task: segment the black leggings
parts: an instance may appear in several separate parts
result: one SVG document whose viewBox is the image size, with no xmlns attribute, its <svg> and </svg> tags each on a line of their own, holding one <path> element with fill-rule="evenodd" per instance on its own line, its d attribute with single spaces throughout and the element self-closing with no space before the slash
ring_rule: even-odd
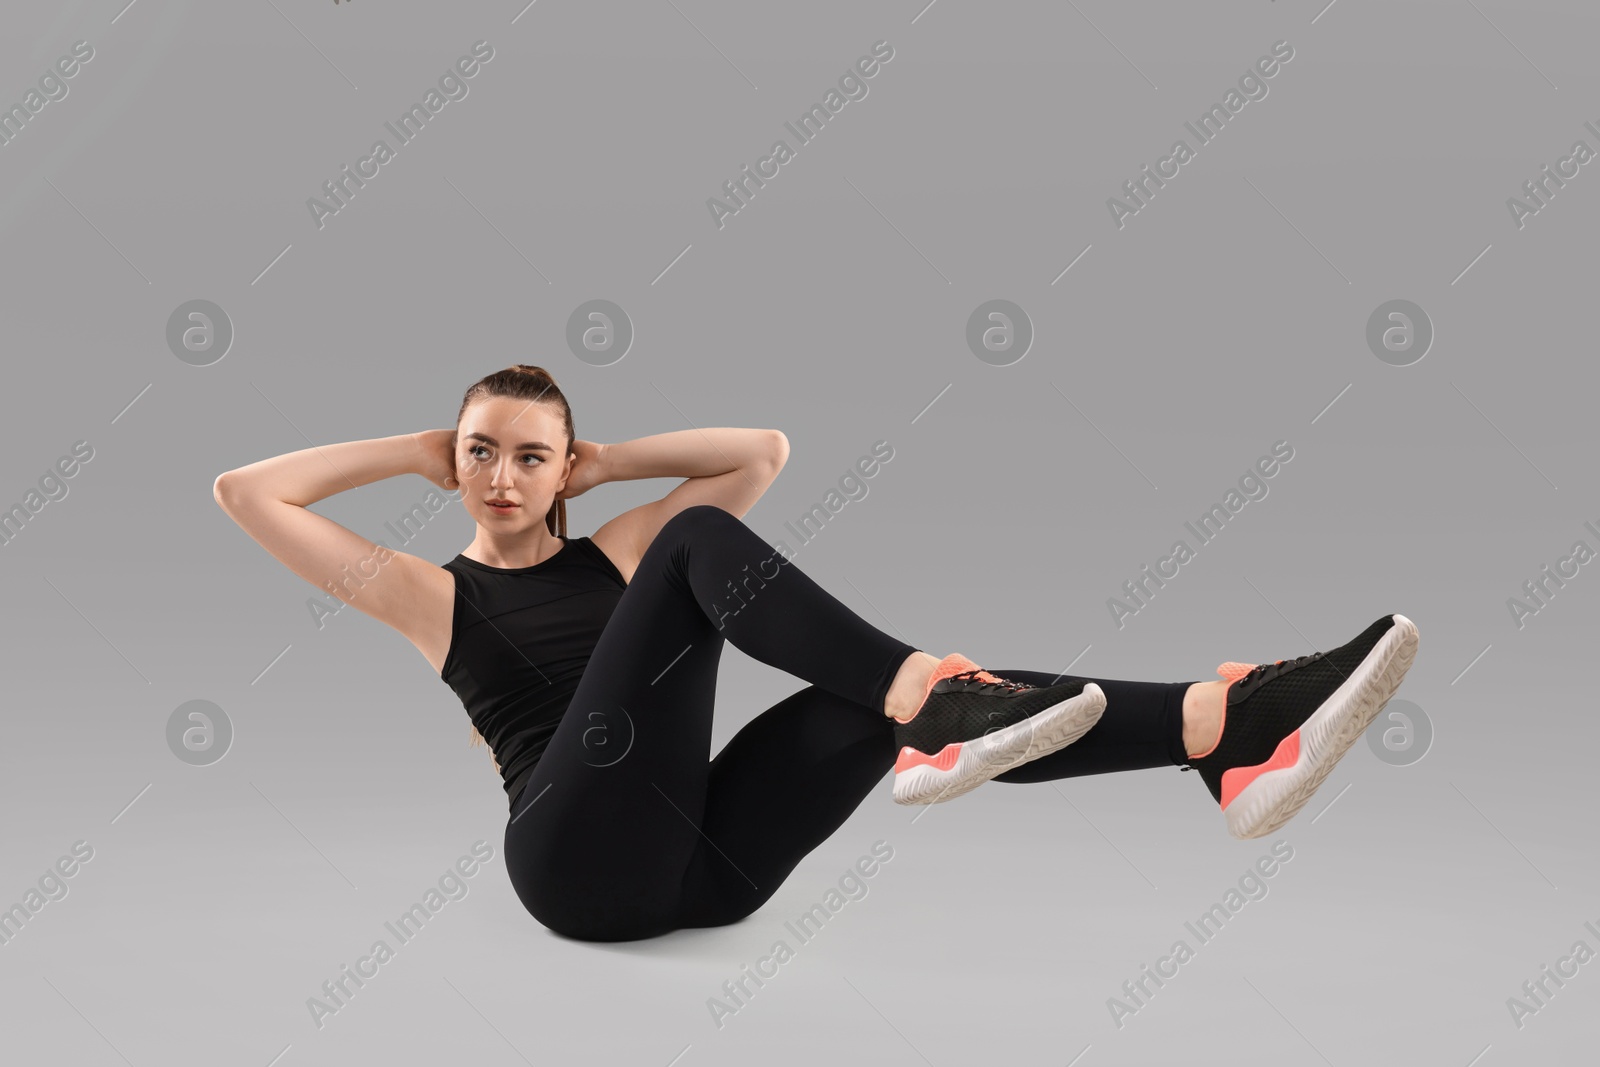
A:
<svg viewBox="0 0 1600 1067">
<path fill-rule="evenodd" d="M 593 652 L 569 706 L 527 784 L 513 800 L 502 851 L 514 889 L 531 915 L 557 934 L 594 942 L 649 938 L 677 928 L 717 926 L 739 921 L 765 903 L 804 856 L 832 835 L 892 768 L 897 754 L 892 723 L 881 710 L 902 661 L 919 649 L 868 624 L 767 544 L 737 517 L 716 506 L 698 505 L 674 515 L 650 544 Z M 1094 679 L 1108 696 L 1102 720 L 1075 744 L 1001 774 L 995 782 L 1030 782 L 1183 763 L 1182 699 L 1189 684 Z M 751 720 L 709 760 L 717 668 L 725 639 L 753 658 L 813 683 Z M 1040 686 L 1074 676 L 985 666 L 995 673 Z"/>
</svg>

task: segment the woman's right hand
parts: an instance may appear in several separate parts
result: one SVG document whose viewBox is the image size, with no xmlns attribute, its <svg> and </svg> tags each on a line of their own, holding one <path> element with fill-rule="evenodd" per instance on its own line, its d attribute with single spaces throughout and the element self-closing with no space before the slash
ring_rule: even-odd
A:
<svg viewBox="0 0 1600 1067">
<path fill-rule="evenodd" d="M 422 458 L 417 473 L 421 474 L 438 487 L 453 492 L 459 488 L 455 459 L 456 433 L 454 429 L 420 431 L 415 435 Z"/>
</svg>

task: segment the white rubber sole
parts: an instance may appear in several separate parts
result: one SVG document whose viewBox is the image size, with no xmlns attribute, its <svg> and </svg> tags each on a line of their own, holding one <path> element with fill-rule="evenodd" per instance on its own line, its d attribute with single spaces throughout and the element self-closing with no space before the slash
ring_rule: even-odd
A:
<svg viewBox="0 0 1600 1067">
<path fill-rule="evenodd" d="M 953 764 L 945 770 L 925 763 L 895 774 L 893 794 L 897 804 L 920 805 L 945 802 L 962 795 L 1006 771 L 1056 751 L 1079 739 L 1099 721 L 1107 700 L 1099 685 L 1089 682 L 1078 695 L 1039 712 L 1020 722 L 963 743 Z"/>
<path fill-rule="evenodd" d="M 1418 628 L 1407 618 L 1396 613 L 1395 623 L 1352 673 L 1299 729 L 1299 751 L 1295 763 L 1261 773 L 1224 808 L 1228 832 L 1237 839 L 1254 839 L 1273 833 L 1302 809 L 1344 755 L 1362 735 L 1396 691 L 1415 658 L 1418 645 Z"/>
</svg>

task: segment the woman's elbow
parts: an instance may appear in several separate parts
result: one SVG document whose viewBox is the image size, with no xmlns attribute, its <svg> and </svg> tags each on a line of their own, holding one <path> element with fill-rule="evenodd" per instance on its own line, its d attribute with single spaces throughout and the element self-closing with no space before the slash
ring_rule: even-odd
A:
<svg viewBox="0 0 1600 1067">
<path fill-rule="evenodd" d="M 790 454 L 790 446 L 786 435 L 780 430 L 773 429 L 771 432 L 772 436 L 772 443 L 771 447 L 773 452 L 775 469 L 781 470 Z"/>
<path fill-rule="evenodd" d="M 230 470 L 219 474 L 213 482 L 213 497 L 216 503 L 226 511 L 231 511 L 231 507 L 238 499 L 240 488 L 240 480 L 236 471 Z"/>
</svg>

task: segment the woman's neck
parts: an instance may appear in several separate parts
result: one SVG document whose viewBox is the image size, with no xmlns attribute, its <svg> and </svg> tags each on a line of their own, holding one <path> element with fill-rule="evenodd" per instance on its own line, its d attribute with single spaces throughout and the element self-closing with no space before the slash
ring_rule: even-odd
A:
<svg viewBox="0 0 1600 1067">
<path fill-rule="evenodd" d="M 489 566 L 511 569 L 536 565 L 563 549 L 564 542 L 556 535 L 542 529 L 536 533 L 521 535 L 515 538 L 495 538 L 488 535 L 480 528 L 478 536 L 461 555 Z"/>
</svg>

